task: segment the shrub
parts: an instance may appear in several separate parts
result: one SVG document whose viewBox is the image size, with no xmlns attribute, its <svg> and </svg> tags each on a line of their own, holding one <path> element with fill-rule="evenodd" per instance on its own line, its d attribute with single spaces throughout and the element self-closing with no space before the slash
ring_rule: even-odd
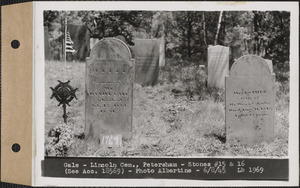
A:
<svg viewBox="0 0 300 188">
<path fill-rule="evenodd" d="M 64 124 L 62 124 L 52 128 L 51 128 L 48 134 L 48 137 L 46 137 L 45 148 L 45 155 L 48 156 L 58 156 L 62 157 L 67 156 L 68 151 L 70 147 L 74 141 L 74 134 L 68 125 Z"/>
<path fill-rule="evenodd" d="M 212 100 L 216 102 L 224 102 L 224 93 L 225 95 L 224 89 L 222 89 L 207 87 L 207 76 L 205 68 L 196 64 L 195 62 L 191 62 L 180 60 L 172 60 L 168 59 L 165 68 L 164 66 L 161 70 L 160 84 L 172 84 L 174 88 L 172 92 L 175 96 L 184 95 L 190 100 Z M 201 64 L 205 64 L 202 61 Z M 173 64 L 175 66 L 169 66 Z"/>
</svg>

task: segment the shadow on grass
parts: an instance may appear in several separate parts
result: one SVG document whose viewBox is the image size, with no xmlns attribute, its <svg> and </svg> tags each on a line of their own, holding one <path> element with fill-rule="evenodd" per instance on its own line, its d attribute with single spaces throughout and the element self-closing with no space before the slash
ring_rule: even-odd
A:
<svg viewBox="0 0 300 188">
<path fill-rule="evenodd" d="M 221 141 L 222 143 L 226 143 L 226 136 L 214 134 L 213 132 L 213 136 L 217 139 Z"/>
</svg>

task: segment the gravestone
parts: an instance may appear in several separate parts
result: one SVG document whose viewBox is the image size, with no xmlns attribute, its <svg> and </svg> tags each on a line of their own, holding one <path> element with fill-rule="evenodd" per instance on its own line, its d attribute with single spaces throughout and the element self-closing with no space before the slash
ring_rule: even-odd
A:
<svg viewBox="0 0 300 188">
<path fill-rule="evenodd" d="M 269 142 L 273 140 L 274 134 L 275 104 L 275 75 L 270 70 L 269 66 L 265 60 L 258 56 L 252 55 L 245 55 L 240 58 L 233 64 L 230 72 L 230 76 L 226 76 L 226 95 L 225 104 L 226 116 L 225 114 L 226 122 L 226 138 L 227 142 L 232 143 L 239 142 L 245 144 L 252 144 L 264 141 Z"/>
<path fill-rule="evenodd" d="M 99 42 L 99 39 L 97 38 L 90 38 L 90 49 L 92 49 L 93 48 L 95 44 Z"/>
<path fill-rule="evenodd" d="M 159 67 L 164 67 L 165 65 L 165 42 L 164 38 L 162 38 L 160 39 L 160 43 L 159 58 Z"/>
<path fill-rule="evenodd" d="M 90 137 L 100 139 L 101 136 L 106 135 L 112 135 L 114 138 L 117 134 L 121 134 L 123 138 L 127 139 L 131 137 L 132 121 L 133 99 L 134 64 L 134 60 L 132 58 L 131 53 L 127 45 L 122 41 L 116 38 L 107 38 L 99 41 L 92 49 L 86 64 L 86 92 L 85 94 L 86 98 L 85 111 L 86 117 L 85 121 L 86 123 L 85 132 L 86 138 Z"/>
<path fill-rule="evenodd" d="M 208 49 L 208 87 L 223 88 L 225 87 L 225 78 L 229 73 L 229 47 L 226 47 L 218 45 L 216 46 L 209 46 Z"/>
<path fill-rule="evenodd" d="M 162 42 L 158 39 L 135 39 L 134 53 L 135 55 L 135 83 L 141 84 L 143 86 L 155 85 L 158 81 L 159 77 L 159 55 L 161 43 Z"/>
<path fill-rule="evenodd" d="M 271 73 L 273 73 L 273 64 L 272 60 L 266 59 L 264 59 L 267 63 L 270 69 Z"/>
</svg>

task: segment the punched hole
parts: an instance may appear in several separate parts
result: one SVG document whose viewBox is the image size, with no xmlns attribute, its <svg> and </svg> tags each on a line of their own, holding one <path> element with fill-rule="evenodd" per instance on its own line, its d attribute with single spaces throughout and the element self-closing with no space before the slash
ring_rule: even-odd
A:
<svg viewBox="0 0 300 188">
<path fill-rule="evenodd" d="M 16 143 L 12 145 L 12 150 L 15 152 L 19 152 L 21 148 L 19 144 Z"/>
<path fill-rule="evenodd" d="M 19 48 L 20 44 L 21 43 L 17 40 L 13 40 L 11 43 L 11 47 L 15 49 Z"/>
</svg>

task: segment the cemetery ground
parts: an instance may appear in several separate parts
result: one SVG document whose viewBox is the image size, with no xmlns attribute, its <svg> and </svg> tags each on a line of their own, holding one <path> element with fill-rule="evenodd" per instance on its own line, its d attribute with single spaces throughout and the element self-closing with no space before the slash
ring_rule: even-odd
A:
<svg viewBox="0 0 300 188">
<path fill-rule="evenodd" d="M 226 156 L 274 156 L 283 157 L 288 155 L 289 107 L 289 72 L 276 70 L 276 89 L 275 137 L 273 142 L 269 143 L 264 142 L 250 146 L 237 143 L 232 145 L 226 144 L 225 119 L 225 91 L 206 88 L 205 83 L 206 76 L 199 66 L 189 62 L 174 62 L 168 59 L 165 67 L 161 69 L 159 85 L 144 87 L 134 83 L 133 100 L 133 115 L 132 138 L 128 140 L 124 140 L 121 148 L 105 148 L 96 141 L 90 139 L 84 140 L 85 116 L 85 62 L 68 62 L 65 70 L 64 62 L 52 61 L 46 61 L 45 67 L 45 156 L 52 156 L 86 157 L 113 156 Z M 73 100 L 67 108 L 68 122 L 66 126 L 63 122 L 63 110 L 56 100 L 50 98 L 52 92 L 50 88 L 58 84 L 57 80 L 65 81 L 70 80 L 70 85 L 79 89 L 76 93 L 78 100 Z M 172 62 L 172 67 L 168 65 Z"/>
</svg>

